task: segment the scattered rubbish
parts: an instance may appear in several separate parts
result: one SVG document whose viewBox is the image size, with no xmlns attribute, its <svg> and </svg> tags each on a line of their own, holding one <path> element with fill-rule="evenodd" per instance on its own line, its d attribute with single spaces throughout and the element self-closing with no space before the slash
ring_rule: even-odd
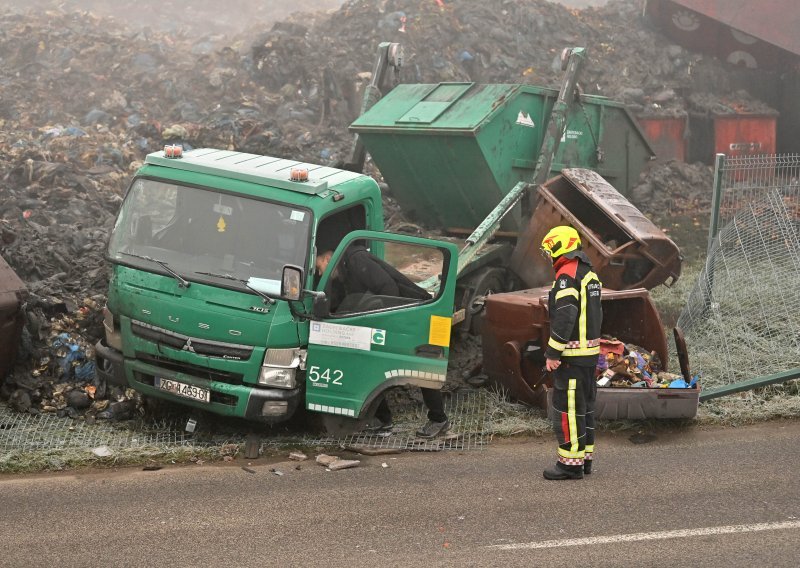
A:
<svg viewBox="0 0 800 568">
<path fill-rule="evenodd" d="M 246 472 L 252 474 L 256 473 L 255 470 L 245 466 L 242 466 L 241 469 Z"/>
<path fill-rule="evenodd" d="M 270 472 L 277 476 L 282 476 L 285 474 L 279 470 L 273 468 L 269 470 L 271 471 Z"/>
<path fill-rule="evenodd" d="M 142 471 L 157 471 L 163 469 L 163 466 L 155 465 L 147 465 L 142 468 Z"/>
<path fill-rule="evenodd" d="M 96 456 L 101 457 L 108 457 L 114 454 L 108 446 L 100 446 L 92 449 L 92 453 Z"/>
<path fill-rule="evenodd" d="M 600 347 L 601 353 L 596 370 L 597 374 L 597 386 L 602 387 L 659 388 L 693 388 L 698 385 L 696 375 L 688 384 L 681 375 L 666 372 L 661 369 L 661 362 L 657 353 L 632 344 L 625 344 L 614 339 L 602 339 Z"/>
<path fill-rule="evenodd" d="M 385 462 L 382 462 L 381 467 L 384 468 L 389 468 L 389 464 Z"/>
<path fill-rule="evenodd" d="M 197 425 L 197 421 L 195 419 L 191 418 L 189 419 L 188 419 L 185 427 L 185 431 L 191 433 L 195 432 L 195 429 Z"/>
<path fill-rule="evenodd" d="M 288 456 L 290 460 L 295 461 L 304 461 L 308 459 L 307 455 L 301 452 L 291 452 Z"/>
</svg>

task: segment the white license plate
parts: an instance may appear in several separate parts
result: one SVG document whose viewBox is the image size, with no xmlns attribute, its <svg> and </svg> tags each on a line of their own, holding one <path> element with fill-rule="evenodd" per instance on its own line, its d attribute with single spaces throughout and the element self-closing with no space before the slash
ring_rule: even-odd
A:
<svg viewBox="0 0 800 568">
<path fill-rule="evenodd" d="M 159 389 L 176 395 L 194 400 L 210 403 L 210 390 L 198 387 L 184 383 L 160 377 L 155 377 L 155 386 Z"/>
</svg>

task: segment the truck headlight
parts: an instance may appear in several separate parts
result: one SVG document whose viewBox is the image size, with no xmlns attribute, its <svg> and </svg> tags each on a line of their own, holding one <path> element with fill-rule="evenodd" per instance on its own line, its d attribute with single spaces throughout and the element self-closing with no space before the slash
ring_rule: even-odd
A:
<svg viewBox="0 0 800 568">
<path fill-rule="evenodd" d="M 258 383 L 262 385 L 280 388 L 284 388 L 288 389 L 295 388 L 296 380 L 295 382 L 296 369 L 292 368 L 276 368 L 262 367 L 258 379 Z"/>
<path fill-rule="evenodd" d="M 259 374 L 258 383 L 265 386 L 280 388 L 291 389 L 296 387 L 296 372 L 298 368 L 303 369 L 305 364 L 306 351 L 298 348 L 291 348 L 287 349 L 267 349 Z"/>
</svg>

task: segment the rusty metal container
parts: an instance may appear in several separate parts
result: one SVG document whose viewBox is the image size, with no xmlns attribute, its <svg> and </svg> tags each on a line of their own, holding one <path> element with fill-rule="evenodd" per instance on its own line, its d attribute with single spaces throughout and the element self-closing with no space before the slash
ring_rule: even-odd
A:
<svg viewBox="0 0 800 568">
<path fill-rule="evenodd" d="M 549 229 L 558 225 L 571 225 L 580 233 L 584 248 L 605 288 L 620 290 L 639 288 L 650 289 L 662 283 L 670 285 L 680 276 L 682 258 L 678 246 L 612 186 L 595 172 L 581 169 L 564 169 L 562 173 L 540 186 L 535 209 L 526 231 L 518 241 L 510 265 L 527 286 L 534 287 L 545 285 L 552 281 L 552 268 L 548 259 L 543 258 L 539 251 L 541 241 Z"/>
<path fill-rule="evenodd" d="M 482 331 L 483 369 L 490 380 L 507 389 L 513 398 L 532 405 L 543 405 L 546 385 L 550 378 L 543 373 L 543 355 L 549 337 L 548 286 L 520 291 L 487 295 Z M 661 319 L 647 290 L 639 289 L 616 291 L 604 289 L 602 294 L 603 320 L 601 332 L 613 336 L 626 343 L 634 343 L 656 352 L 663 361 L 667 361 L 667 343 Z"/>
<path fill-rule="evenodd" d="M 27 289 L 22 281 L 1 256 L 0 259 L 0 383 L 13 368 L 24 322 L 24 316 L 22 306 L 27 296 Z"/>
<path fill-rule="evenodd" d="M 512 398 L 529 405 L 542 407 L 546 406 L 551 379 L 544 371 L 543 355 L 549 337 L 548 286 L 516 292 L 496 294 L 487 296 L 482 331 L 483 370 L 494 384 L 506 390 Z M 604 290 L 602 296 L 603 316 L 602 333 L 613 336 L 626 343 L 631 343 L 655 351 L 666 366 L 668 360 L 667 341 L 661 319 L 648 291 L 642 288 L 622 291 Z M 648 389 L 646 388 L 598 388 L 596 415 L 598 419 L 641 418 L 690 418 L 696 414 L 700 389 Z"/>
<path fill-rule="evenodd" d="M 656 161 L 663 162 L 674 160 L 685 162 L 687 157 L 688 121 L 688 114 L 684 112 L 678 115 L 672 116 L 647 115 L 638 117 L 639 123 L 656 155 Z"/>
</svg>

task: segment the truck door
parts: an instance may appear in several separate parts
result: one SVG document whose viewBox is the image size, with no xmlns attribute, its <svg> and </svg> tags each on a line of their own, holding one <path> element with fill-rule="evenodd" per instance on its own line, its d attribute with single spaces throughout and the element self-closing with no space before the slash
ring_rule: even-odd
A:
<svg viewBox="0 0 800 568">
<path fill-rule="evenodd" d="M 325 316 L 311 321 L 306 366 L 306 408 L 312 411 L 354 419 L 364 418 L 382 393 L 393 386 L 410 385 L 440 389 L 445 381 L 449 355 L 458 251 L 454 244 L 415 237 L 369 231 L 356 231 L 347 235 L 334 251 L 316 289 L 325 292 L 330 304 Z"/>
</svg>

